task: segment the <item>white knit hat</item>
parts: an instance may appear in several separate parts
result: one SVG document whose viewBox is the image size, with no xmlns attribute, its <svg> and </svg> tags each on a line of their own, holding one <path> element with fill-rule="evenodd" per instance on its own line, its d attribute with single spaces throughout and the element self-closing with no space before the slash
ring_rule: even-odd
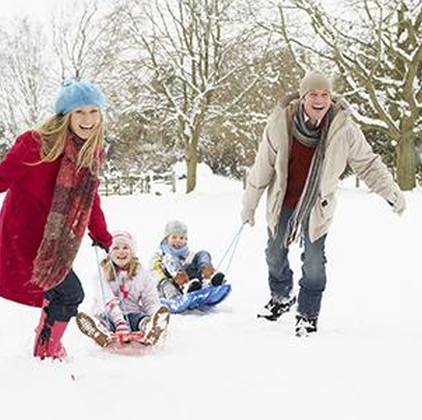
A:
<svg viewBox="0 0 422 420">
<path fill-rule="evenodd" d="M 113 239 L 111 248 L 115 245 L 124 245 L 128 246 L 131 250 L 133 254 L 136 254 L 136 243 L 133 237 L 129 232 L 121 230 L 119 230 L 112 233 Z"/>
<path fill-rule="evenodd" d="M 188 231 L 187 226 L 184 222 L 176 220 L 172 220 L 174 221 L 170 221 L 166 224 L 164 232 L 164 236 L 166 237 L 173 234 L 174 235 L 178 235 L 187 237 Z"/>
<path fill-rule="evenodd" d="M 327 90 L 331 94 L 333 93 L 333 89 L 331 80 L 326 77 L 321 71 L 317 70 L 311 70 L 305 75 L 300 84 L 300 88 L 299 92 L 302 99 L 310 90 Z"/>
</svg>

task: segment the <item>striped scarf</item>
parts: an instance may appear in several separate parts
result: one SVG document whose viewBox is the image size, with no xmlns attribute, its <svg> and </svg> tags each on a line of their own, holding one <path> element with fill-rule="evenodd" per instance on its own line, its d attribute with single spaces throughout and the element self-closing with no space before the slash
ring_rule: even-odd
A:
<svg viewBox="0 0 422 420">
<path fill-rule="evenodd" d="M 287 247 L 300 237 L 304 223 L 308 218 L 318 196 L 322 170 L 326 147 L 327 134 L 332 121 L 333 115 L 332 107 L 330 108 L 320 125 L 313 129 L 308 128 L 305 123 L 302 105 L 293 118 L 292 129 L 292 136 L 304 145 L 316 147 L 307 179 L 298 203 L 289 219 L 283 241 L 284 246 Z"/>
<path fill-rule="evenodd" d="M 293 118 L 293 128 L 292 133 L 294 138 L 295 138 L 302 144 L 309 147 L 316 147 L 320 144 L 323 127 L 326 125 L 323 121 L 316 127 L 309 128 L 306 123 L 305 118 L 305 114 L 302 103 L 299 109 L 294 115 Z"/>
<path fill-rule="evenodd" d="M 78 154 L 84 141 L 71 134 L 67 140 L 64 151 L 64 155 L 61 162 L 56 181 L 51 208 L 47 219 L 41 243 L 34 261 L 31 282 L 46 291 L 60 284 L 69 272 L 80 246 L 83 235 L 88 225 L 96 188 L 98 175 L 99 161 L 96 162 L 94 174 L 87 168 L 78 169 L 76 165 Z"/>
</svg>

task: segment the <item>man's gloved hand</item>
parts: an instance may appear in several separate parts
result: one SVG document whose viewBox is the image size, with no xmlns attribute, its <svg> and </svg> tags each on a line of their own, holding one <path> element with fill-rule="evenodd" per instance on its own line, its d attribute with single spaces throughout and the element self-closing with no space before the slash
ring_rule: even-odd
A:
<svg viewBox="0 0 422 420">
<path fill-rule="evenodd" d="M 174 280 L 180 287 L 184 287 L 182 286 L 189 281 L 189 280 L 188 276 L 186 272 L 180 271 L 175 275 Z"/>
<path fill-rule="evenodd" d="M 106 252 L 107 253 L 109 252 L 109 248 L 95 240 L 93 240 L 92 245 L 92 246 L 96 246 L 100 248 Z"/>
<path fill-rule="evenodd" d="M 406 208 L 406 202 L 404 194 L 401 191 L 397 190 L 392 194 L 391 198 L 388 199 L 389 204 L 393 207 L 393 211 L 398 214 L 402 215 Z"/>
<path fill-rule="evenodd" d="M 247 222 L 250 226 L 254 226 L 255 222 L 255 210 L 252 210 L 243 208 L 240 215 L 242 224 L 246 224 Z"/>
</svg>

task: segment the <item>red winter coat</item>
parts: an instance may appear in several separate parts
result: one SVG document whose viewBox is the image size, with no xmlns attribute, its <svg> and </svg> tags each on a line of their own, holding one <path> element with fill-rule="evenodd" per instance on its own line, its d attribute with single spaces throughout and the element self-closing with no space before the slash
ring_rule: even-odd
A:
<svg viewBox="0 0 422 420">
<path fill-rule="evenodd" d="M 18 137 L 13 146 L 0 164 L 0 193 L 7 191 L 0 213 L 0 296 L 19 303 L 40 307 L 43 299 L 43 291 L 30 283 L 34 259 L 42 239 L 45 226 L 52 202 L 55 184 L 61 161 L 61 157 L 53 162 L 46 162 L 34 165 L 30 163 L 40 162 L 40 141 L 38 135 L 31 130 Z M 96 190 L 88 228 L 91 237 L 99 243 L 109 247 L 112 241 L 112 237 L 108 231 L 103 212 L 102 212 L 98 193 Z"/>
</svg>

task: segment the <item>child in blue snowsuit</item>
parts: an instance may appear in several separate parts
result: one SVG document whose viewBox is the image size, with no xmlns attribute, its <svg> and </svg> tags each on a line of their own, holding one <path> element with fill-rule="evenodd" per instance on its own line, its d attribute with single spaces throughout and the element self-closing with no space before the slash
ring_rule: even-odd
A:
<svg viewBox="0 0 422 420">
<path fill-rule="evenodd" d="M 188 243 L 188 230 L 186 224 L 178 220 L 174 220 L 167 223 L 165 227 L 164 237 L 159 247 L 152 258 L 150 272 L 152 277 L 156 282 L 160 297 L 167 299 L 171 299 L 182 294 L 201 289 L 204 286 L 219 286 L 224 282 L 225 278 L 224 274 L 215 270 L 212 264 L 209 252 L 203 250 L 195 253 L 189 250 Z"/>
</svg>

